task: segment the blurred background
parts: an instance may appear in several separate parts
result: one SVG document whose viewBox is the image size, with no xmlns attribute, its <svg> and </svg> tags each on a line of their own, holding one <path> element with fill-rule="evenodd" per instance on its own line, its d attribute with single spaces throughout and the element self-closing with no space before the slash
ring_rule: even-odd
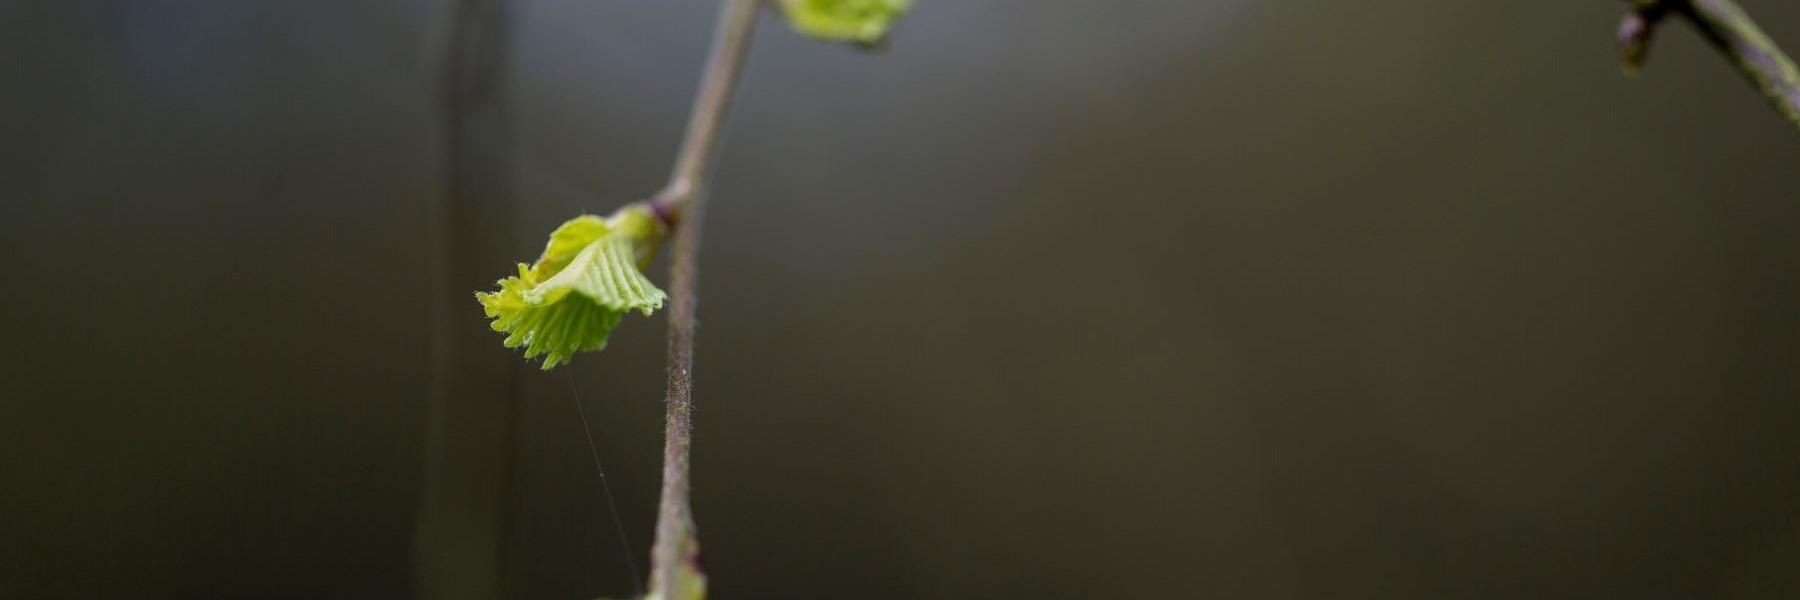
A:
<svg viewBox="0 0 1800 600">
<path fill-rule="evenodd" d="M 1621 77 L 1612 37 L 1623 3 L 921 1 L 884 53 L 868 54 L 804 39 L 765 15 L 719 162 L 704 250 L 693 498 L 715 598 L 1794 598 L 1800 588 L 1800 139 L 1685 24 L 1667 28 L 1641 78 Z M 550 227 L 654 193 L 666 177 L 710 33 L 715 1 L 566 0 L 356 2 L 0 1 L 0 255 L 12 289 L 0 383 L 0 598 L 584 598 L 631 595 L 651 541 L 660 463 L 663 321 L 632 316 L 606 351 L 545 374 L 500 347 L 470 295 L 536 255 Z M 584 401 L 632 554 L 622 551 L 570 396 Z M 1800 4 L 1746 0 L 1775 38 L 1800 48 Z"/>
</svg>

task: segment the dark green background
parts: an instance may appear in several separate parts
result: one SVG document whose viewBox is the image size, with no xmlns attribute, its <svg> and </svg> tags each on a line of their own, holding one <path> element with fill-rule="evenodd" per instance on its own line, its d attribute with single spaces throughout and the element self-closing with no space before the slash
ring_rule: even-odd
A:
<svg viewBox="0 0 1800 600">
<path fill-rule="evenodd" d="M 1685 26 L 1667 30 L 1642 78 L 1621 77 L 1611 39 L 1622 2 L 1147 2 L 923 0 L 885 54 L 867 55 L 802 39 L 765 18 L 720 161 L 705 249 L 693 498 L 716 598 L 1794 598 L 1800 588 L 1800 140 Z M 416 590 L 411 557 L 425 453 L 430 348 L 447 178 L 441 68 L 448 2 L 118 2 L 0 2 L 0 259 L 8 283 L 0 384 L 0 597 L 20 598 L 405 598 Z M 519 1 L 508 74 L 514 254 L 529 260 L 556 222 L 650 194 L 667 174 L 709 31 L 713 2 Z M 607 350 L 549 375 L 529 370 L 510 398 L 518 406 L 502 560 L 507 598 L 619 597 L 632 588 L 568 399 L 571 377 L 585 399 L 639 565 L 651 536 L 660 448 L 662 321 L 632 317 Z M 1748 0 L 1774 36 L 1800 49 L 1800 4 Z M 459 297 L 453 327 L 483 328 L 477 304 Z"/>
</svg>

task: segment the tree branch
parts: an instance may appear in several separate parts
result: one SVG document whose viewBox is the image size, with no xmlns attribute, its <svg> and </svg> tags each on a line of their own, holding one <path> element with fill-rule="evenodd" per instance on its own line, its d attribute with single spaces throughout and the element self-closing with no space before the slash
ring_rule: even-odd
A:
<svg viewBox="0 0 1800 600">
<path fill-rule="evenodd" d="M 1756 24 L 1754 20 L 1732 0 L 1628 0 L 1636 8 L 1623 19 L 1619 31 L 1619 39 L 1626 68 L 1635 72 L 1645 60 L 1657 26 L 1670 14 L 1684 17 L 1714 46 L 1729 57 L 1736 67 L 1786 120 L 1800 131 L 1800 69 Z"/>
<path fill-rule="evenodd" d="M 711 50 L 673 171 L 668 182 L 653 200 L 653 206 L 668 222 L 676 221 L 689 206 L 700 203 L 698 198 L 717 146 L 722 123 L 732 98 L 756 23 L 761 0 L 723 0 Z"/>
<path fill-rule="evenodd" d="M 694 576 L 699 573 L 697 540 L 689 500 L 689 451 L 691 443 L 692 371 L 698 276 L 698 256 L 704 199 L 704 186 L 719 138 L 719 132 L 740 74 L 758 16 L 760 0 L 723 0 L 711 51 L 670 181 L 651 203 L 657 214 L 676 229 L 671 262 L 671 309 L 669 313 L 668 380 L 663 480 L 654 545 L 652 549 L 651 597 L 666 600 L 686 600 L 703 591 L 688 588 L 699 583 Z"/>
</svg>

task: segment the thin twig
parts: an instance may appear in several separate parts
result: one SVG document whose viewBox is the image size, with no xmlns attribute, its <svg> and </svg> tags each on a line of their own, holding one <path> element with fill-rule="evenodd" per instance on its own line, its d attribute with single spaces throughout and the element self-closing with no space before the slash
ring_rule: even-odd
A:
<svg viewBox="0 0 1800 600">
<path fill-rule="evenodd" d="M 1667 15 L 1683 16 L 1714 46 L 1729 57 L 1736 67 L 1789 123 L 1800 129 L 1800 68 L 1766 35 L 1749 15 L 1732 0 L 1628 0 L 1635 5 L 1634 11 L 1625 17 L 1620 27 L 1619 38 L 1627 68 L 1634 71 L 1644 62 L 1657 26 Z"/>
<path fill-rule="evenodd" d="M 717 27 L 710 54 L 670 179 L 653 201 L 654 206 L 670 220 L 677 220 L 683 211 L 699 203 L 700 189 L 713 159 L 724 119 L 743 65 L 756 22 L 760 0 L 723 0 Z"/>
<path fill-rule="evenodd" d="M 686 600 L 699 590 L 685 589 L 692 582 L 683 572 L 699 573 L 698 548 L 689 501 L 689 451 L 691 443 L 692 371 L 698 275 L 698 256 L 704 201 L 704 185 L 719 137 L 719 132 L 745 59 L 758 14 L 760 0 L 723 0 L 713 43 L 682 146 L 670 181 L 652 202 L 655 209 L 676 228 L 671 263 L 671 308 L 669 312 L 668 379 L 663 480 L 651 569 L 651 594 L 664 600 Z"/>
</svg>

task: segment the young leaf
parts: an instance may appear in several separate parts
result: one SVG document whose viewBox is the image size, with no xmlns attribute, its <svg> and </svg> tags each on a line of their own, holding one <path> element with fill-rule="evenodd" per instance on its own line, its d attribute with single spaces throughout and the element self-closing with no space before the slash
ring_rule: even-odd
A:
<svg viewBox="0 0 1800 600">
<path fill-rule="evenodd" d="M 881 40 L 894 23 L 910 8 L 911 0 L 780 0 L 780 6 L 791 27 L 806 35 L 823 40 L 864 44 L 873 44 Z"/>
<path fill-rule="evenodd" d="M 636 204 L 622 209 L 606 220 L 586 214 L 564 223 L 552 233 L 543 253 L 533 265 L 518 264 L 518 275 L 499 280 L 499 291 L 475 293 L 494 330 L 508 334 L 502 344 L 509 348 L 524 346 L 526 359 L 544 356 L 542 368 L 548 370 L 569 360 L 575 352 L 601 350 L 625 313 L 634 310 L 647 315 L 660 308 L 667 296 L 640 272 L 640 266 L 648 263 L 662 235 L 661 227 L 647 208 Z"/>
</svg>

